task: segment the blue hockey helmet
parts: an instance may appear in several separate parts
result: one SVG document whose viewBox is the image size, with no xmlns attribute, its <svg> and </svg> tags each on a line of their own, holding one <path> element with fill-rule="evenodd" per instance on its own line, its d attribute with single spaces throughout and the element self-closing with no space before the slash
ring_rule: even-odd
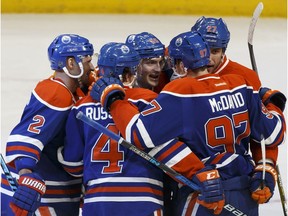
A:
<svg viewBox="0 0 288 216">
<path fill-rule="evenodd" d="M 140 57 L 138 53 L 131 47 L 127 46 L 125 43 L 121 43 L 111 42 L 102 46 L 98 57 L 98 65 L 100 72 L 104 76 L 111 76 L 119 78 L 119 77 L 123 72 L 125 68 L 130 68 L 131 72 L 135 75 L 136 69 L 140 61 Z"/>
<path fill-rule="evenodd" d="M 188 69 L 195 69 L 206 66 L 209 64 L 210 60 L 210 51 L 207 43 L 198 31 L 190 31 L 182 33 L 175 37 L 171 40 L 168 48 L 169 54 L 169 55 L 174 61 L 175 63 L 175 60 L 179 59 L 183 62 L 184 66 Z"/>
<path fill-rule="evenodd" d="M 92 56 L 94 51 L 93 45 L 89 42 L 89 40 L 81 36 L 74 34 L 61 34 L 55 38 L 48 48 L 48 55 L 50 63 L 51 69 L 54 70 L 61 70 L 63 69 L 65 73 L 69 76 L 73 78 L 78 78 L 82 76 L 83 75 L 83 71 L 82 58 L 89 55 Z M 74 57 L 76 62 L 78 63 L 81 69 L 81 73 L 78 75 L 73 75 L 68 72 L 66 66 L 66 61 L 67 57 Z"/>
<path fill-rule="evenodd" d="M 162 43 L 157 37 L 150 33 L 146 32 L 141 32 L 143 33 L 136 34 L 132 34 L 127 37 L 126 42 L 127 45 L 133 47 L 139 54 L 141 58 L 153 58 L 161 56 L 164 56 L 165 47 Z"/>
<path fill-rule="evenodd" d="M 191 29 L 191 31 L 197 31 L 201 33 L 207 42 L 210 48 L 223 48 L 225 52 L 228 45 L 230 38 L 230 33 L 225 22 L 221 19 L 223 18 L 218 19 L 214 18 L 206 18 L 203 16 L 199 18 Z"/>
</svg>

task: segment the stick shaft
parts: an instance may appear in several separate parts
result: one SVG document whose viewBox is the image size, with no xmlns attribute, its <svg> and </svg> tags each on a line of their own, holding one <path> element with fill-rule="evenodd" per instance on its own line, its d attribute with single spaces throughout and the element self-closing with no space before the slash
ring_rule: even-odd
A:
<svg viewBox="0 0 288 216">
<path fill-rule="evenodd" d="M 249 52 L 250 56 L 250 59 L 252 67 L 253 70 L 258 73 L 258 71 L 257 67 L 254 53 L 253 49 L 253 45 L 249 44 L 248 45 Z"/>
<path fill-rule="evenodd" d="M 12 190 L 13 191 L 15 192 L 17 189 L 17 180 L 16 182 L 15 178 L 13 178 L 9 169 L 6 163 L 2 154 L 1 155 L 1 166 L 4 173 Z"/>
<path fill-rule="evenodd" d="M 266 148 L 265 144 L 265 140 L 263 134 L 261 134 L 261 143 L 262 159 L 263 166 L 262 179 L 264 184 L 265 178 L 266 167 L 265 169 L 266 166 L 266 151 L 265 146 Z"/>
<path fill-rule="evenodd" d="M 277 180 L 278 187 L 281 200 L 282 208 L 283 208 L 284 216 L 287 216 L 287 201 L 285 195 L 284 189 L 281 176 L 278 164 L 277 163 L 276 168 L 278 177 Z"/>
<path fill-rule="evenodd" d="M 161 169 L 165 172 L 171 176 L 175 178 L 182 183 L 190 187 L 194 190 L 199 191 L 200 189 L 198 186 L 188 179 L 174 170 L 163 163 L 157 160 L 145 152 L 135 146 L 122 138 L 122 137 L 114 133 L 102 125 L 95 121 L 89 118 L 80 111 L 79 111 L 76 116 L 79 119 L 85 123 L 91 126 L 102 133 L 106 134 L 106 135 L 115 140 L 120 144 L 129 149 L 141 157 L 153 164 L 157 167 Z"/>
</svg>

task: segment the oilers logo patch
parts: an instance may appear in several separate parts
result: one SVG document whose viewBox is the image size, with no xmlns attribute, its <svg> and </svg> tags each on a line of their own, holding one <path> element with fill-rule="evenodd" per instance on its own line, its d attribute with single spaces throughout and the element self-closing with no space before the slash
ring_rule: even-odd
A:
<svg viewBox="0 0 288 216">
<path fill-rule="evenodd" d="M 175 44 L 177 47 L 181 46 L 183 42 L 183 41 L 182 37 L 180 37 L 176 39 Z"/>
<path fill-rule="evenodd" d="M 130 50 L 128 46 L 124 45 L 122 45 L 120 49 L 121 49 L 122 52 L 126 54 L 130 52 Z"/>
<path fill-rule="evenodd" d="M 71 42 L 71 37 L 67 35 L 64 35 L 61 39 L 62 43 L 67 44 Z"/>
</svg>

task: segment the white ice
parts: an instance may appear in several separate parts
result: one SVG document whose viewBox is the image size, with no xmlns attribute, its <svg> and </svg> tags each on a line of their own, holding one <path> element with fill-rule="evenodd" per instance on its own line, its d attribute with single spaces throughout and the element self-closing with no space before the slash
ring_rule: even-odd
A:
<svg viewBox="0 0 288 216">
<path fill-rule="evenodd" d="M 146 31 L 150 32 L 157 36 L 164 44 L 168 45 L 171 38 L 185 31 L 189 31 L 199 16 L 170 16 L 120 15 L 78 15 L 74 14 L 68 15 L 40 15 L 32 14 L 28 15 L 20 14 L 11 14 L 13 15 L 2 14 L 1 39 L 1 152 L 4 153 L 5 149 L 5 143 L 10 132 L 15 124 L 19 121 L 22 111 L 30 96 L 30 93 L 39 80 L 46 78 L 52 74 L 47 56 L 47 48 L 53 39 L 58 35 L 64 33 L 73 33 L 82 35 L 88 38 L 94 45 L 96 53 L 103 44 L 111 41 L 124 42 L 128 34 Z M 256 26 L 253 43 L 255 55 L 259 73 L 263 86 L 267 86 L 271 88 L 280 90 L 287 95 L 287 20 L 283 18 L 264 18 L 260 17 Z M 247 43 L 248 32 L 248 28 L 250 21 L 250 17 L 223 17 L 229 27 L 231 34 L 231 38 L 227 52 L 229 58 L 245 65 L 251 68 Z M 274 196 L 268 204 L 261 205 L 260 210 L 260 215 L 266 216 L 283 214 L 278 188 L 276 187 Z M 285 144 L 279 148 L 279 165 L 286 194 L 287 196 L 287 146 Z"/>
</svg>

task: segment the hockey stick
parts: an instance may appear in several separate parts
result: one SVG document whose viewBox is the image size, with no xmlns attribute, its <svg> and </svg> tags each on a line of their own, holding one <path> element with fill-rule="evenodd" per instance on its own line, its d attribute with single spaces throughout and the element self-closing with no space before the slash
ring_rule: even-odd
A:
<svg viewBox="0 0 288 216">
<path fill-rule="evenodd" d="M 1 166 L 4 173 L 6 177 L 13 192 L 15 192 L 17 189 L 17 185 L 18 185 L 16 180 L 14 179 L 16 178 L 13 178 L 7 165 L 2 154 L 1 155 Z"/>
<path fill-rule="evenodd" d="M 153 164 L 157 167 L 161 169 L 168 174 L 173 177 L 180 181 L 181 183 L 185 184 L 193 189 L 193 190 L 200 191 L 200 188 L 195 184 L 185 177 L 174 170 L 163 163 L 157 160 L 145 152 L 141 150 L 132 144 L 125 140 L 120 136 L 114 133 L 108 129 L 97 122 L 89 118 L 80 111 L 79 111 L 75 117 L 81 120 L 85 123 L 91 126 L 97 130 L 105 134 L 109 137 L 115 140 L 121 145 L 129 149 L 141 157 Z"/>
<path fill-rule="evenodd" d="M 253 70 L 257 72 L 258 73 L 257 67 L 256 64 L 255 57 L 253 49 L 253 39 L 255 27 L 258 19 L 259 18 L 262 11 L 263 10 L 264 6 L 262 2 L 260 2 L 255 9 L 253 14 L 252 19 L 250 23 L 248 34 L 248 46 L 250 57 L 251 62 Z"/>
<path fill-rule="evenodd" d="M 277 182 L 280 196 L 281 200 L 282 208 L 283 208 L 284 216 L 287 216 L 287 203 L 285 195 L 284 188 L 282 183 L 282 179 L 280 173 L 279 167 L 280 166 L 276 165 L 277 175 L 278 175 Z"/>
<path fill-rule="evenodd" d="M 258 74 L 258 72 L 256 64 L 255 57 L 253 49 L 253 37 L 256 24 L 259 17 L 264 7 L 263 3 L 261 2 L 260 2 L 255 9 L 253 15 L 252 19 L 250 23 L 248 35 L 248 45 L 250 57 L 251 62 L 253 70 Z M 276 165 L 276 169 L 278 174 L 277 183 L 279 191 L 281 202 L 283 210 L 284 216 L 287 216 L 287 203 L 285 195 L 281 177 L 279 167 L 277 163 Z M 266 155 L 265 148 L 266 147 L 262 147 L 263 140 L 262 142 L 261 140 L 261 146 L 262 156 L 265 155 Z M 263 170 L 263 174 L 265 171 L 265 170 Z M 264 168 L 265 169 L 265 166 L 263 166 Z M 263 162 L 264 164 L 264 159 Z M 264 181 L 264 176 L 263 179 Z"/>
<path fill-rule="evenodd" d="M 265 176 L 266 168 L 265 170 L 266 164 L 266 153 L 265 144 L 265 140 L 263 134 L 261 134 L 261 143 L 262 159 L 263 168 L 262 179 L 262 189 L 264 188 L 265 184 Z"/>
</svg>

